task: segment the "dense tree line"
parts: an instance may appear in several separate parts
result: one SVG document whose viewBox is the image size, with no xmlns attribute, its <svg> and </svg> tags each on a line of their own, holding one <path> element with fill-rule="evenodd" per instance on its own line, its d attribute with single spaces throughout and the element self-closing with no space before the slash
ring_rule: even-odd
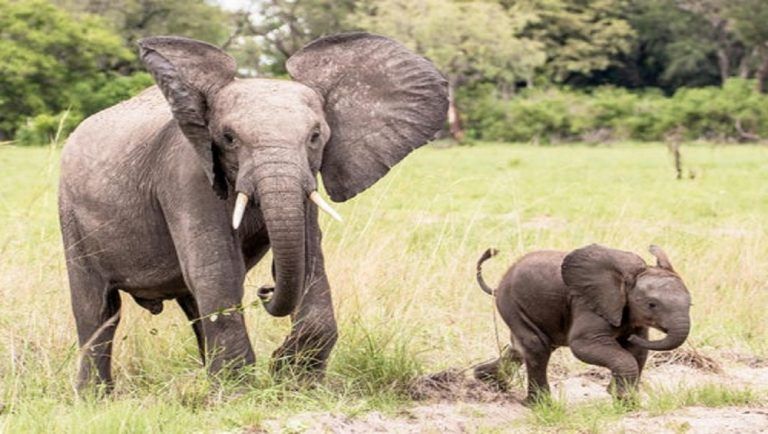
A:
<svg viewBox="0 0 768 434">
<path fill-rule="evenodd" d="M 137 61 L 135 43 L 142 36 L 162 34 L 184 35 L 221 45 L 238 58 L 242 75 L 284 75 L 284 60 L 313 38 L 342 31 L 366 30 L 390 35 L 433 60 L 445 74 L 451 86 L 451 133 L 459 140 L 468 132 L 472 137 L 492 138 L 480 128 L 501 111 L 509 118 L 510 102 L 561 91 L 569 94 L 598 95 L 601 85 L 648 93 L 660 97 L 675 95 L 685 88 L 712 86 L 720 87 L 737 77 L 760 94 L 767 90 L 768 77 L 768 2 L 761 0 L 254 0 L 240 11 L 223 10 L 216 2 L 201 0 L 0 0 L 0 116 L 0 140 L 14 138 L 27 142 L 43 141 L 57 130 L 68 130 L 82 118 L 133 94 L 152 83 Z M 757 134 L 740 122 L 741 138 Z"/>
</svg>

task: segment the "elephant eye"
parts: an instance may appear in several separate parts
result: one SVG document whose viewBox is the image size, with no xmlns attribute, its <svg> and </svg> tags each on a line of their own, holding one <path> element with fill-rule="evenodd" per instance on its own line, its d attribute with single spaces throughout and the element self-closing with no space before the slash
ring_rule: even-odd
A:
<svg viewBox="0 0 768 434">
<path fill-rule="evenodd" d="M 227 132 L 223 134 L 223 137 L 226 143 L 227 144 L 231 144 L 234 142 L 234 138 L 232 134 L 228 132 Z"/>
<path fill-rule="evenodd" d="M 320 133 L 319 129 L 315 129 L 312 133 L 310 137 L 310 142 L 314 144 L 315 142 L 316 144 L 320 137 Z"/>
<path fill-rule="evenodd" d="M 649 302 L 648 305 L 649 308 L 654 309 L 658 306 L 657 305 L 655 302 Z"/>
</svg>

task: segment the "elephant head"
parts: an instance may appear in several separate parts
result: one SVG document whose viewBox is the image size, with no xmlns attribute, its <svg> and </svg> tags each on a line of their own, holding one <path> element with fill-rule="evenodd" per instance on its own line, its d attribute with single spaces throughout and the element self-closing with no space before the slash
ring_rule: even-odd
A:
<svg viewBox="0 0 768 434">
<path fill-rule="evenodd" d="M 140 40 L 140 56 L 168 102 L 175 120 L 197 155 L 201 167 L 219 197 L 226 198 L 230 190 L 238 194 L 231 224 L 237 229 L 248 204 L 258 204 L 264 218 L 274 257 L 275 290 L 264 306 L 274 316 L 284 316 L 293 312 L 305 284 L 307 229 L 307 198 L 317 199 L 316 174 L 320 172 L 326 189 L 334 201 L 345 201 L 372 185 L 410 152 L 430 140 L 443 127 L 447 111 L 447 82 L 430 62 L 388 38 L 364 33 L 350 33 L 323 38 L 310 43 L 287 61 L 287 69 L 293 80 L 236 79 L 236 61 L 216 47 L 203 42 L 177 37 L 154 37 Z M 331 208 L 320 200 L 320 208 Z"/>
<path fill-rule="evenodd" d="M 649 266 L 638 256 L 632 253 L 607 248 L 594 244 L 574 251 L 565 257 L 561 268 L 563 280 L 569 288 L 571 294 L 582 299 L 599 315 L 615 327 L 622 324 L 623 315 L 628 314 L 633 327 L 654 327 L 666 333 L 665 337 L 656 341 L 651 341 L 636 335 L 629 336 L 629 341 L 641 347 L 651 350 L 664 351 L 676 348 L 684 342 L 690 332 L 690 318 L 689 313 L 691 301 L 689 292 L 662 249 L 652 245 L 649 250 L 657 259 L 657 266 Z"/>
</svg>

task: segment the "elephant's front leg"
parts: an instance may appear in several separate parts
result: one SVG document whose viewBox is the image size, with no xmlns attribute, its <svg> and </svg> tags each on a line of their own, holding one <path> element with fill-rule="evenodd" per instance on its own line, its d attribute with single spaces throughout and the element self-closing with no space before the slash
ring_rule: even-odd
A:
<svg viewBox="0 0 768 434">
<path fill-rule="evenodd" d="M 634 356 L 619 344 L 616 339 L 608 334 L 596 333 L 592 335 L 583 335 L 570 338 L 570 346 L 573 353 L 577 358 L 586 363 L 605 367 L 611 370 L 613 378 L 608 390 L 619 399 L 626 399 L 631 397 L 637 385 L 639 377 L 639 369 L 638 364 Z"/>
<path fill-rule="evenodd" d="M 205 250 L 190 246 L 194 251 L 183 254 L 184 274 L 198 308 L 205 349 L 204 358 L 211 373 L 218 373 L 224 368 L 235 369 L 254 362 L 254 355 L 246 329 L 241 307 L 245 269 L 239 250 L 233 245 L 209 238 L 204 245 L 210 247 Z M 203 260 L 208 255 L 213 256 Z"/>
<path fill-rule="evenodd" d="M 184 279 L 194 301 L 190 300 L 188 305 L 196 305 L 197 313 L 192 310 L 187 315 L 199 316 L 196 333 L 201 329 L 204 345 L 204 356 L 209 372 L 216 374 L 225 368 L 234 369 L 254 362 L 254 355 L 246 329 L 241 307 L 245 274 L 245 264 L 238 240 L 228 224 L 228 213 L 215 196 L 211 194 L 181 202 L 166 211 L 167 220 Z"/>
<path fill-rule="evenodd" d="M 205 345 L 204 361 L 206 361 L 209 372 L 216 374 L 226 368 L 234 370 L 253 363 L 255 359 L 245 326 L 243 315 L 239 309 L 239 302 L 234 298 L 223 297 L 218 299 L 209 298 L 207 294 L 198 299 L 201 309 L 201 319 Z M 221 288 L 208 291 L 204 290 L 198 292 L 209 292 L 215 294 L 222 294 Z"/>
<path fill-rule="evenodd" d="M 317 379 L 323 375 L 329 355 L 337 340 L 337 326 L 333 309 L 330 287 L 325 271 L 324 260 L 321 244 L 321 234 L 317 221 L 317 207 L 309 206 L 308 213 L 307 276 L 304 294 L 292 316 L 292 330 L 281 346 L 274 352 L 272 368 L 274 373 L 278 375 L 287 374 L 304 376 L 311 380 Z"/>
<path fill-rule="evenodd" d="M 633 344 L 627 341 L 624 337 L 620 342 L 621 346 L 627 350 L 635 359 L 638 365 L 638 382 L 640 376 L 641 376 L 646 363 L 649 351 L 642 347 Z M 647 340 L 649 333 L 648 328 L 642 327 L 633 330 L 632 334 L 639 336 Z"/>
</svg>

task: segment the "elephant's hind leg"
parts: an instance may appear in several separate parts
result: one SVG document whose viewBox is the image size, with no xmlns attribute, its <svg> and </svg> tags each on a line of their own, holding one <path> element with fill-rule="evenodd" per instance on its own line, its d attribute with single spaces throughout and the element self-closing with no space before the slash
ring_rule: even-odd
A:
<svg viewBox="0 0 768 434">
<path fill-rule="evenodd" d="M 527 395 L 524 401 L 526 405 L 535 404 L 540 398 L 550 395 L 550 387 L 548 381 L 547 370 L 549 361 L 552 351 L 552 347 L 550 343 L 543 340 L 538 334 L 529 332 L 524 336 L 517 337 L 521 343 L 522 350 L 527 374 Z"/>
<path fill-rule="evenodd" d="M 503 375 L 503 366 L 508 363 L 523 364 L 523 359 L 522 355 L 511 343 L 503 349 L 500 357 L 492 361 L 476 366 L 473 372 L 476 379 L 487 383 L 497 388 L 502 391 L 506 391 L 509 385 Z"/>
<path fill-rule="evenodd" d="M 198 349 L 203 365 L 205 365 L 205 339 L 202 325 L 202 321 L 198 307 L 193 295 L 191 294 L 187 294 L 176 299 L 177 302 L 188 320 L 191 324 L 193 331 L 195 335 Z"/>
<path fill-rule="evenodd" d="M 104 385 L 107 392 L 111 391 L 113 384 L 111 373 L 111 361 L 113 340 L 120 318 L 120 309 L 121 303 L 119 294 L 116 289 L 107 289 L 103 286 L 96 286 L 93 281 L 89 284 L 85 281 L 94 280 L 87 277 L 81 278 L 77 277 L 71 280 L 72 292 L 72 302 L 76 324 L 80 349 L 79 373 L 77 379 L 77 390 L 81 391 L 92 385 Z"/>
</svg>

